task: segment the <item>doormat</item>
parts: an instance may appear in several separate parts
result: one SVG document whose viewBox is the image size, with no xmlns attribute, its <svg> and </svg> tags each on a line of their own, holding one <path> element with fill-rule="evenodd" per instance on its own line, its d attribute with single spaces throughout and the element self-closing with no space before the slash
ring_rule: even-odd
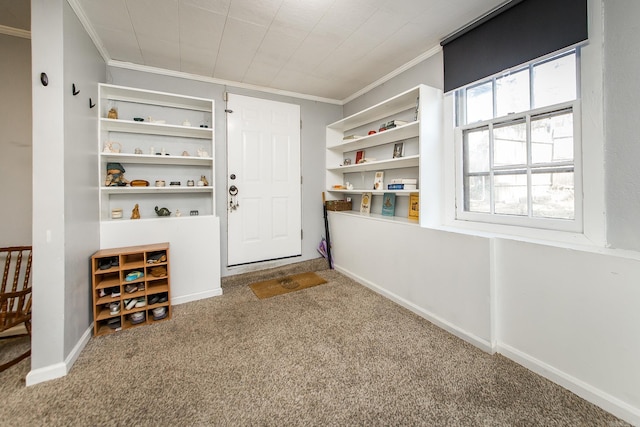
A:
<svg viewBox="0 0 640 427">
<path fill-rule="evenodd" d="M 263 299 L 292 292 L 327 283 L 324 279 L 312 272 L 305 273 L 254 283 L 249 286 L 259 299 Z"/>
</svg>

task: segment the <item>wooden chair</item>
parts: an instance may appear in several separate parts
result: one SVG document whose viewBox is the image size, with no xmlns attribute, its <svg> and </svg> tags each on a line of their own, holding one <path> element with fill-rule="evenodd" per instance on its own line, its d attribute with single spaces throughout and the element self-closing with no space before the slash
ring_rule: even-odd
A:
<svg viewBox="0 0 640 427">
<path fill-rule="evenodd" d="M 19 336 L 31 335 L 31 306 L 32 302 L 31 293 L 31 282 L 30 277 L 32 261 L 32 246 L 17 246 L 0 248 L 0 263 L 4 261 L 4 269 L 0 286 L 0 334 L 23 323 L 28 333 L 19 335 L 10 335 L 1 338 L 13 338 Z M 10 361 L 0 365 L 1 372 L 31 355 L 30 349 Z"/>
</svg>

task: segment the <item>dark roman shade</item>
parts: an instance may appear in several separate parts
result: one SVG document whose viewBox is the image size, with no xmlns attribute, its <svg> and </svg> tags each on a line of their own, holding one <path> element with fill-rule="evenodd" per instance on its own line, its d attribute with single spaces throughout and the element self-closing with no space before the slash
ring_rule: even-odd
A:
<svg viewBox="0 0 640 427">
<path fill-rule="evenodd" d="M 588 39 L 587 18 L 587 0 L 514 0 L 442 41 L 444 62 L 444 92 L 450 91 L 561 49 L 584 41 Z"/>
</svg>

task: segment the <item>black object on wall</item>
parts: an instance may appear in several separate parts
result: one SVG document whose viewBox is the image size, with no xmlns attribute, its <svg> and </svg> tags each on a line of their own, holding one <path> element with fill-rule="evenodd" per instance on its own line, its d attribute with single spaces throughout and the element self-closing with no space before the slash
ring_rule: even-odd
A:
<svg viewBox="0 0 640 427">
<path fill-rule="evenodd" d="M 527 62 L 569 46 L 585 41 L 588 37 L 587 10 L 587 0 L 514 0 L 485 17 L 459 31 L 442 41 L 444 62 L 444 90 L 447 92 L 492 75 L 504 70 Z"/>
</svg>

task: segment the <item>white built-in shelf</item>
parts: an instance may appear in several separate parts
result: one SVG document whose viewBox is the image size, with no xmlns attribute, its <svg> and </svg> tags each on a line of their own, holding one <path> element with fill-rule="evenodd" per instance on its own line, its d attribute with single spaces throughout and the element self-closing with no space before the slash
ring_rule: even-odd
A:
<svg viewBox="0 0 640 427">
<path fill-rule="evenodd" d="M 354 151 L 395 142 L 401 140 L 419 136 L 419 121 L 415 121 L 405 125 L 366 136 L 356 139 L 344 141 L 337 145 L 327 147 L 328 149 L 343 152 Z"/>
<path fill-rule="evenodd" d="M 388 159 L 379 161 L 373 161 L 352 165 L 333 167 L 328 167 L 327 170 L 330 171 L 346 173 L 356 172 L 377 171 L 375 170 L 386 169 L 384 170 L 412 167 L 418 167 L 420 155 L 414 155 L 405 157 Z"/>
<path fill-rule="evenodd" d="M 328 126 L 328 128 L 344 132 L 372 122 L 376 122 L 381 119 L 400 112 L 416 107 L 418 91 L 416 89 L 412 89 L 359 112 L 334 123 Z"/>
<path fill-rule="evenodd" d="M 394 193 L 398 196 L 408 196 L 412 193 L 418 193 L 420 189 L 412 190 L 389 190 L 383 191 L 377 190 L 355 189 L 350 190 L 340 189 L 328 189 L 327 191 L 334 193 L 351 194 L 361 194 L 369 192 L 373 195 L 383 195 L 389 193 Z"/>
<path fill-rule="evenodd" d="M 181 137 L 203 139 L 212 139 L 212 129 L 169 124 L 164 123 L 142 122 L 128 120 L 118 119 L 100 118 L 101 128 L 105 131 L 109 131 L 130 133 Z"/>
<path fill-rule="evenodd" d="M 101 84 L 101 97 L 108 100 L 168 107 L 180 109 L 208 112 L 213 112 L 211 99 L 207 99 L 161 92 L 148 90 L 133 90 L 130 88 L 106 84 Z"/>
<path fill-rule="evenodd" d="M 327 211 L 331 214 L 340 215 L 348 215 L 388 222 L 418 226 L 419 224 L 418 220 L 414 219 L 410 219 L 405 217 L 391 216 L 385 216 L 378 214 L 371 213 L 367 214 L 351 210 L 353 211 Z"/>
<path fill-rule="evenodd" d="M 128 186 L 118 186 L 102 187 L 101 189 L 104 194 L 150 194 L 173 193 L 209 193 L 213 190 L 213 186 L 185 186 L 187 185 L 174 186 L 156 187 L 152 184 L 149 186 L 132 187 Z"/>
<path fill-rule="evenodd" d="M 178 156 L 168 155 L 170 156 L 136 154 L 120 153 L 102 153 L 101 156 L 106 162 L 123 162 L 137 164 L 170 165 L 203 166 L 209 166 L 214 159 L 210 157 L 182 156 Z"/>
</svg>

